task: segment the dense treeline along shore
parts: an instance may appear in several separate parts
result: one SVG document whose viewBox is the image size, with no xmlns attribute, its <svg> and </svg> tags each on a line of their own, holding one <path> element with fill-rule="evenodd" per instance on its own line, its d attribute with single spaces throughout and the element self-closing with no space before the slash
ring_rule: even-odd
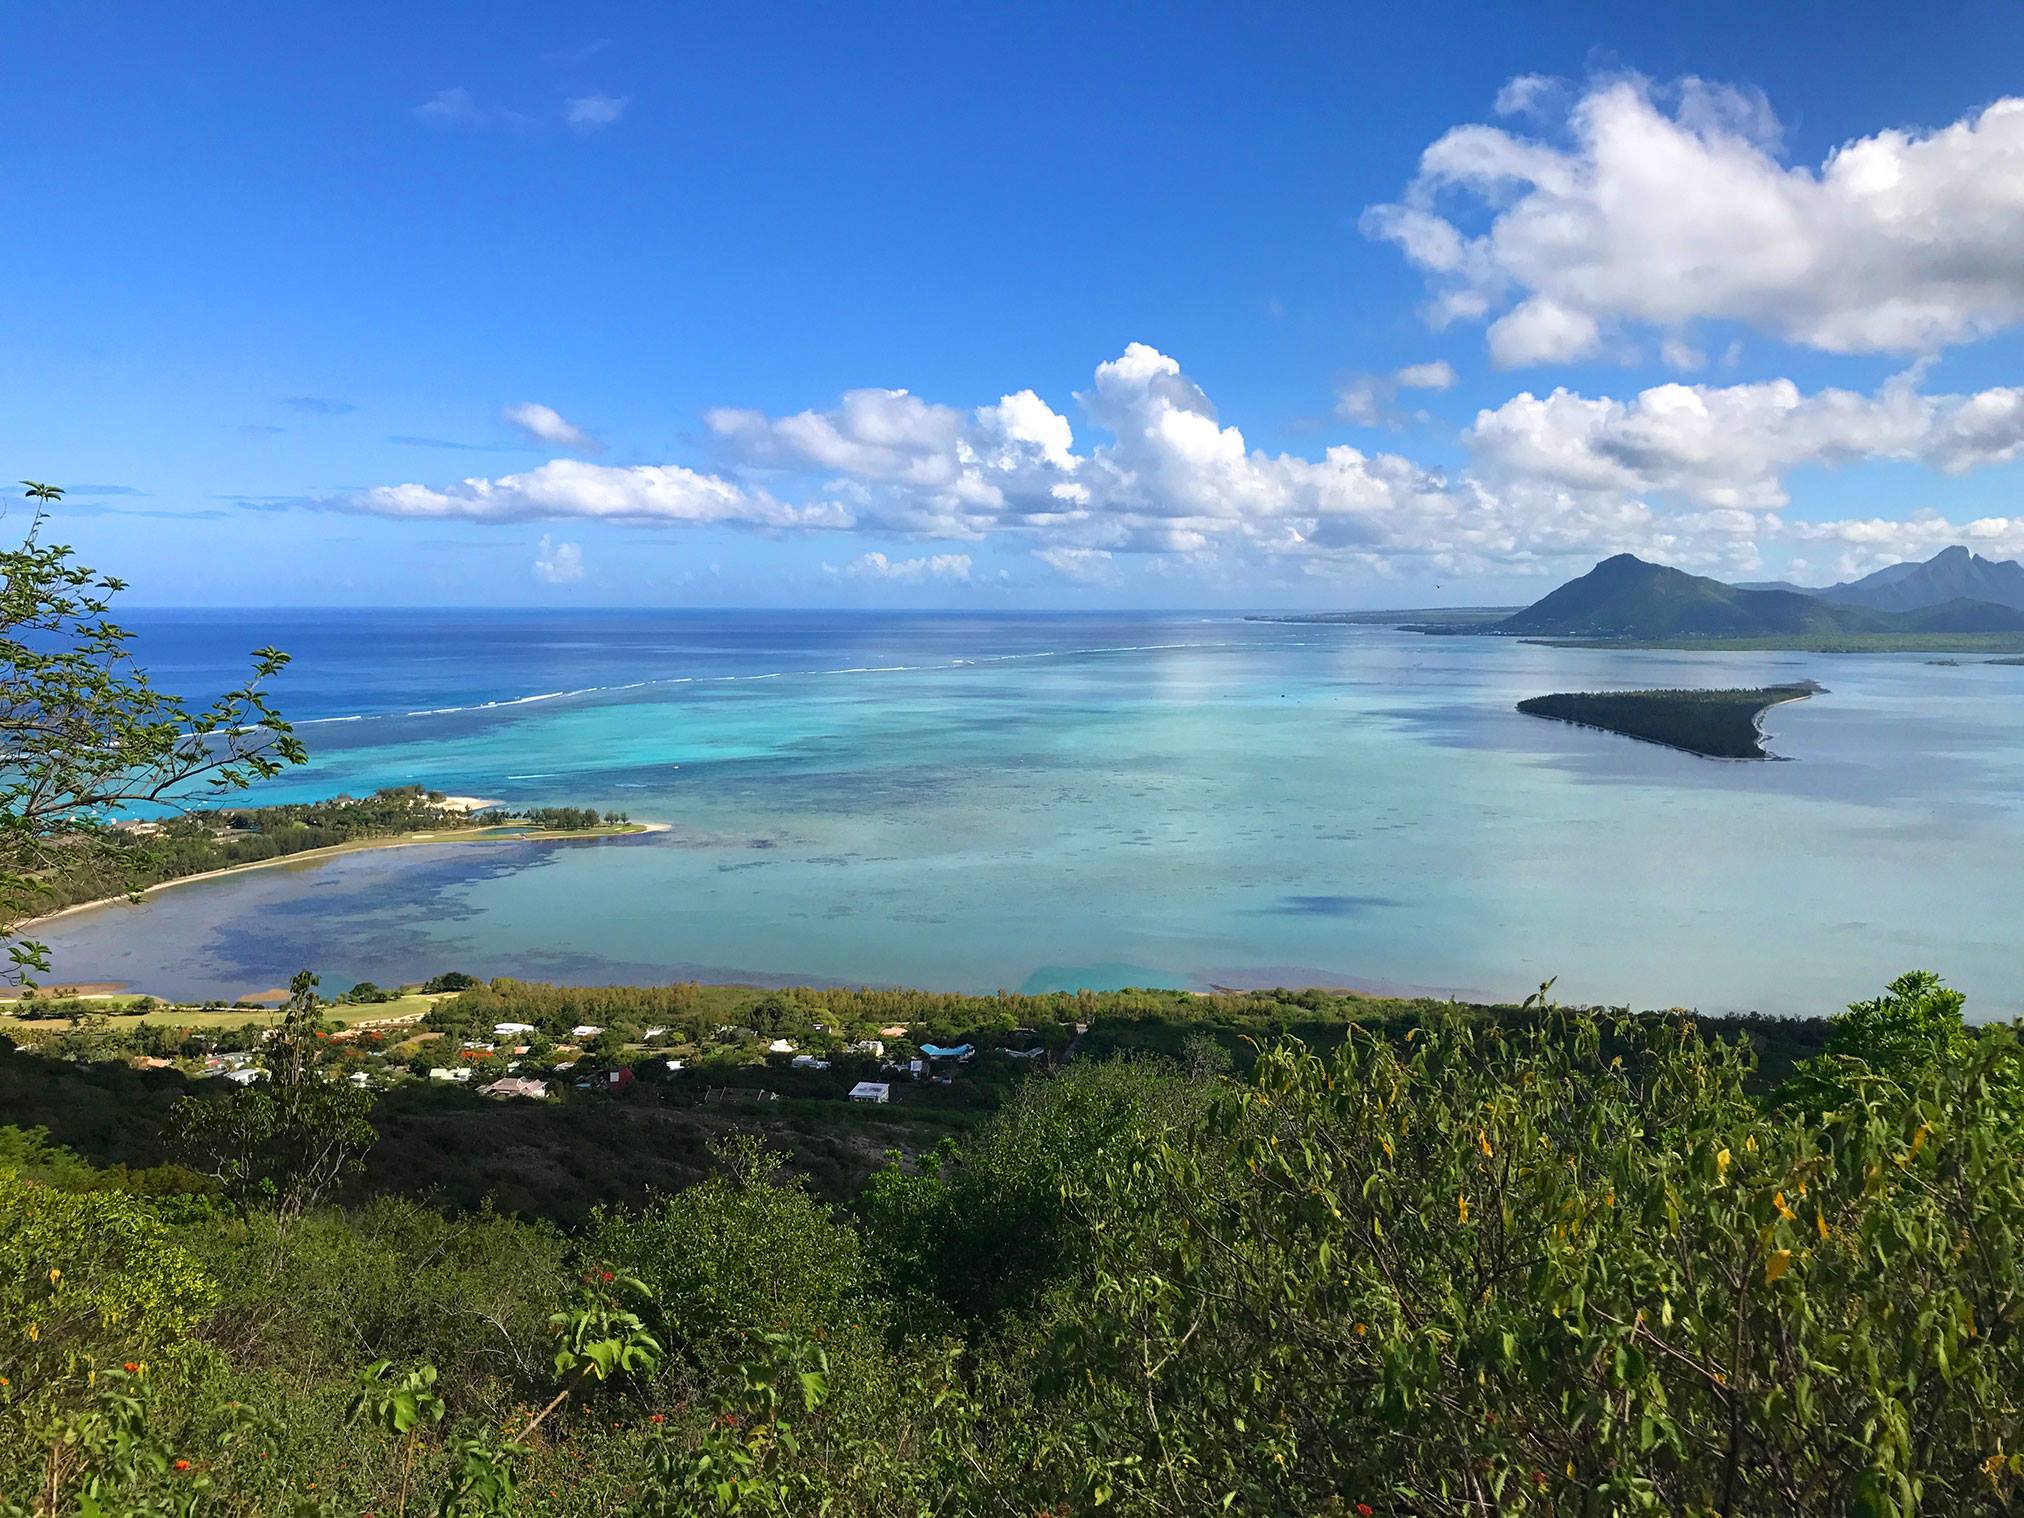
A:
<svg viewBox="0 0 2024 1518">
<path fill-rule="evenodd" d="M 1724 1019 L 1380 1000 L 1319 991 L 1197 996 L 1163 990 L 1032 997 L 700 986 L 578 988 L 457 976 L 323 1003 L 306 975 L 274 1018 L 158 1008 L 13 1023 L 0 1071 L 0 1377 L 0 1511 L 70 1513 L 87 1478 L 101 1510 L 550 1514 L 1451 1513 L 1482 1505 L 1510 1514 L 1654 1511 L 1790 1518 L 1935 1511 L 1996 1518 L 2024 1493 L 2024 1063 L 2015 1028 L 1965 1025 L 1959 995 L 1917 973 L 1834 1019 Z"/>
<path fill-rule="evenodd" d="M 1518 701 L 1519 713 L 1567 722 L 1679 749 L 1703 757 L 1733 759 L 1764 759 L 1770 757 L 1763 747 L 1762 716 L 1770 707 L 1815 695 L 1825 689 L 1812 681 L 1758 688 L 1705 690 L 1679 689 L 1553 694 Z"/>
<path fill-rule="evenodd" d="M 115 825 L 127 846 L 117 850 L 77 852 L 38 877 L 36 903 L 46 915 L 115 900 L 179 881 L 331 851 L 426 841 L 605 835 L 646 830 L 620 813 L 573 806 L 512 808 L 478 798 L 453 797 L 417 786 L 384 788 L 364 797 L 341 796 L 307 803 L 209 808 Z"/>
</svg>

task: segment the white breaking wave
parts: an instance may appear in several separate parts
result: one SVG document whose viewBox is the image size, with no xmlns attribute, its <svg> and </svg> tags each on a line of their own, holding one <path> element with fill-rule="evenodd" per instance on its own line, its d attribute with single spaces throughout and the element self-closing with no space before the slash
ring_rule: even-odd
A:
<svg viewBox="0 0 2024 1518">
<path fill-rule="evenodd" d="M 1247 645 L 1225 642 L 1182 642 L 1145 645 L 1115 645 L 961 657 L 920 665 L 855 666 L 824 669 L 806 669 L 714 676 L 676 676 L 529 694 L 474 703 L 391 713 L 367 713 L 304 719 L 295 726 L 409 718 L 421 718 L 505 709 L 538 703 L 656 687 L 701 683 L 752 683 L 788 678 L 810 678 L 889 673 L 924 673 L 972 667 L 984 663 L 1011 662 L 1124 653 L 1238 648 Z M 510 776 L 506 778 L 540 778 L 544 777 Z"/>
</svg>

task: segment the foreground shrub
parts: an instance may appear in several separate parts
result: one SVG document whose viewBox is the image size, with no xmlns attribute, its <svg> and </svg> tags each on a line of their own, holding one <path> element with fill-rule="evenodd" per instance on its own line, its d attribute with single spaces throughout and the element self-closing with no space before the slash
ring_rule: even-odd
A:
<svg viewBox="0 0 2024 1518">
<path fill-rule="evenodd" d="M 1064 1326 L 1056 1396 L 1067 1426 L 1046 1453 L 1065 1489 L 1124 1511 L 1308 1512 L 1361 1502 L 1382 1511 L 1633 1512 L 1811 1515 L 2008 1512 L 2024 1470 L 2024 1176 L 2014 1115 L 2018 1046 L 1995 1030 L 1908 1078 L 1848 1073 L 1850 1101 L 1821 1119 L 1764 1111 L 1744 1096 L 1745 1057 L 1681 1025 L 1576 1016 L 1520 1034 L 1455 1020 L 1397 1045 L 1356 1037 L 1327 1059 L 1287 1044 L 1215 1104 L 1200 1142 L 1169 1142 L 1095 1180 L 1080 1197 L 1101 1243 L 1087 1316 Z"/>
</svg>

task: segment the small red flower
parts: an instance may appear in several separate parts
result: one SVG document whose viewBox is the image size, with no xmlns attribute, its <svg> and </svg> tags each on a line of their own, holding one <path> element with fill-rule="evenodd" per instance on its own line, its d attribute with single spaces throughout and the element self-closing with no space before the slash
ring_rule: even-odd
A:
<svg viewBox="0 0 2024 1518">
<path fill-rule="evenodd" d="M 658 1425 L 665 1423 L 665 1416 L 659 1413 L 655 1413 L 650 1416 L 648 1421 L 652 1424 Z"/>
<path fill-rule="evenodd" d="M 1371 1518 L 1375 1511 L 1370 1504 L 1359 1501 L 1355 1506 L 1355 1511 L 1359 1518 Z"/>
<path fill-rule="evenodd" d="M 615 1280 L 615 1273 L 609 1270 L 604 1270 L 599 1273 L 601 1281 L 609 1283 Z"/>
<path fill-rule="evenodd" d="M 123 1369 L 129 1374 L 137 1374 L 141 1372 L 141 1367 L 139 1363 L 131 1361 L 123 1362 Z"/>
<path fill-rule="evenodd" d="M 174 1463 L 174 1469 L 180 1472 L 187 1471 L 190 1467 L 191 1462 L 185 1458 L 178 1458 Z"/>
</svg>

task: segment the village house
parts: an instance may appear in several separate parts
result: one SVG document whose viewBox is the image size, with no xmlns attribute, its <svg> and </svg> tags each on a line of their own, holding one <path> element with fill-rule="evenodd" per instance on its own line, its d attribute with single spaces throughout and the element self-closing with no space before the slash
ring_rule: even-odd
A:
<svg viewBox="0 0 2024 1518">
<path fill-rule="evenodd" d="M 480 1088 L 481 1094 L 495 1097 L 508 1098 L 545 1099 L 547 1094 L 547 1084 L 544 1080 L 508 1076 Z"/>
<path fill-rule="evenodd" d="M 890 1096 L 890 1085 L 885 1083 L 862 1081 L 854 1085 L 848 1095 L 850 1101 L 880 1104 L 888 1103 Z"/>
</svg>

